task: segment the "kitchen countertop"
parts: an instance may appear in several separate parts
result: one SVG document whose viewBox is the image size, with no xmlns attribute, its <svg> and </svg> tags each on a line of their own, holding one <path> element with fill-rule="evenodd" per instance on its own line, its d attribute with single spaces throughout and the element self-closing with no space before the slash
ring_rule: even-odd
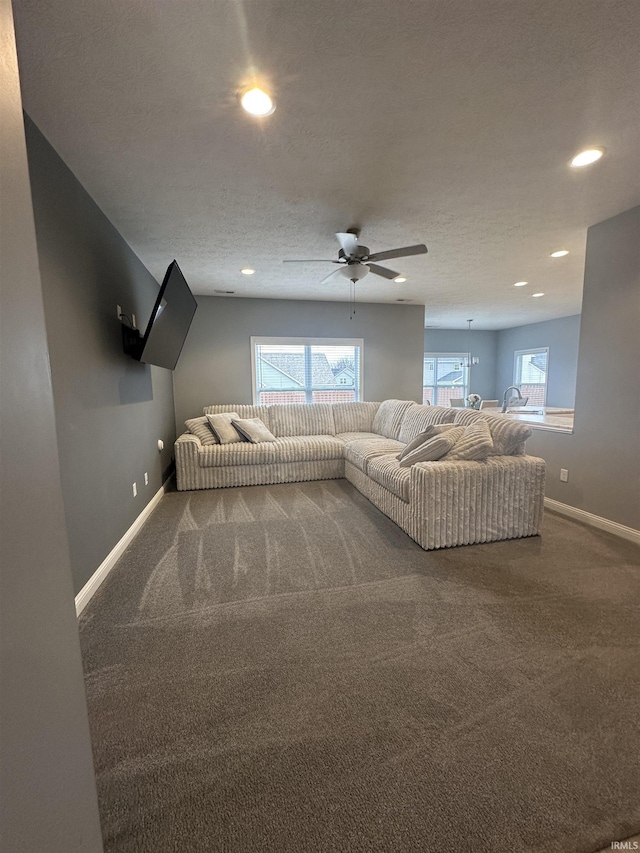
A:
<svg viewBox="0 0 640 853">
<path fill-rule="evenodd" d="M 518 409 L 513 409 L 503 414 L 500 410 L 483 409 L 485 413 L 494 416 L 507 418 L 529 424 L 535 429 L 568 433 L 573 433 L 574 409 L 550 407 L 525 407 Z"/>
</svg>

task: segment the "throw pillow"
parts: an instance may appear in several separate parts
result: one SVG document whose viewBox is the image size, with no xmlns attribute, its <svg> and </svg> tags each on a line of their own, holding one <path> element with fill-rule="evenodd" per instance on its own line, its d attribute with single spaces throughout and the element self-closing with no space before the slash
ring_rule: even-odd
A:
<svg viewBox="0 0 640 853">
<path fill-rule="evenodd" d="M 454 427 L 453 429 L 442 432 L 425 441 L 410 452 L 399 461 L 399 467 L 403 468 L 408 467 L 420 462 L 427 462 L 439 460 L 447 454 L 455 445 L 464 432 L 464 428 L 460 427 Z"/>
<path fill-rule="evenodd" d="M 190 433 L 199 438 L 203 446 L 214 445 L 218 443 L 216 436 L 213 433 L 205 416 L 186 420 L 185 425 Z"/>
<path fill-rule="evenodd" d="M 487 421 L 483 419 L 478 419 L 472 424 L 463 428 L 463 433 L 446 456 L 446 460 L 457 460 L 480 461 L 486 459 L 493 448 L 493 441 Z"/>
<path fill-rule="evenodd" d="M 271 432 L 260 418 L 251 418 L 247 419 L 233 419 L 232 424 L 244 439 L 254 444 L 264 442 L 275 441 L 276 437 Z"/>
<path fill-rule="evenodd" d="M 431 438 L 442 433 L 454 428 L 455 425 L 451 423 L 445 424 L 434 424 L 430 425 L 422 432 L 409 442 L 396 458 L 400 461 L 419 446 Z"/>
<path fill-rule="evenodd" d="M 239 442 L 243 440 L 233 425 L 232 420 L 238 420 L 239 416 L 237 412 L 226 412 L 228 413 L 211 414 L 207 414 L 206 417 L 213 432 L 220 444 L 227 444 Z"/>
</svg>

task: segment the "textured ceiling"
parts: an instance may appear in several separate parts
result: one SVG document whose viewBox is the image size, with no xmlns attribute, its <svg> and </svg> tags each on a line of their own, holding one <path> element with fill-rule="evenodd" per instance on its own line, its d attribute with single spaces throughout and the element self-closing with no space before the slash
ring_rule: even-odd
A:
<svg viewBox="0 0 640 853">
<path fill-rule="evenodd" d="M 496 329 L 580 312 L 586 227 L 640 203 L 640 2 L 636 0 L 319 0 L 152 0 L 58 0 L 14 0 L 25 109 L 158 280 L 175 256 L 196 295 L 234 289 L 237 296 L 347 300 L 349 284 L 341 278 L 320 287 L 330 264 L 284 265 L 284 258 L 334 258 L 339 250 L 333 232 L 360 225 L 363 243 L 375 251 L 425 241 L 430 254 L 387 263 L 410 278 L 402 286 L 370 274 L 357 288 L 358 300 L 384 302 L 401 298 L 424 304 L 426 325 L 461 329 L 471 317 L 476 329 Z M 253 120 L 239 109 L 235 93 L 253 68 L 277 96 L 277 110 L 269 119 Z M 567 167 L 570 156 L 590 144 L 606 147 L 601 162 L 578 172 Z M 548 253 L 562 246 L 572 254 L 552 261 Z M 247 264 L 258 271 L 249 279 L 238 272 Z M 529 287 L 512 287 L 521 278 L 530 281 Z"/>
</svg>

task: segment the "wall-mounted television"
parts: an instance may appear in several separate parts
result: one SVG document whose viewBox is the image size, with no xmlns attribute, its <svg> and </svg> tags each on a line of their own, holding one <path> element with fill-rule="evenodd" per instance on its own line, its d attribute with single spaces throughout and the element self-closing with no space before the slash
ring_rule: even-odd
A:
<svg viewBox="0 0 640 853">
<path fill-rule="evenodd" d="M 138 330 L 123 325 L 123 339 L 125 352 L 136 360 L 174 370 L 181 352 L 197 306 L 196 301 L 175 259 L 169 266 L 166 273 L 143 337 Z"/>
</svg>

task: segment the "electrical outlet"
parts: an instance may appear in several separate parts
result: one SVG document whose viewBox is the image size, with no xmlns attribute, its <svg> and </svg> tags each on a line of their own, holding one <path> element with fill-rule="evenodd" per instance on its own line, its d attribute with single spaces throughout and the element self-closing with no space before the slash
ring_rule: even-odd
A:
<svg viewBox="0 0 640 853">
<path fill-rule="evenodd" d="M 117 305 L 117 317 L 120 323 L 121 321 L 122 323 L 122 309 L 120 305 Z"/>
<path fill-rule="evenodd" d="M 149 484 L 149 479 L 148 472 L 145 472 L 144 475 L 144 484 L 147 485 Z"/>
<path fill-rule="evenodd" d="M 135 481 L 132 485 L 133 494 L 133 498 L 137 496 L 137 484 Z"/>
<path fill-rule="evenodd" d="M 569 474 L 568 469 L 561 468 L 560 471 L 560 480 L 563 482 L 568 482 L 568 480 Z"/>
</svg>

